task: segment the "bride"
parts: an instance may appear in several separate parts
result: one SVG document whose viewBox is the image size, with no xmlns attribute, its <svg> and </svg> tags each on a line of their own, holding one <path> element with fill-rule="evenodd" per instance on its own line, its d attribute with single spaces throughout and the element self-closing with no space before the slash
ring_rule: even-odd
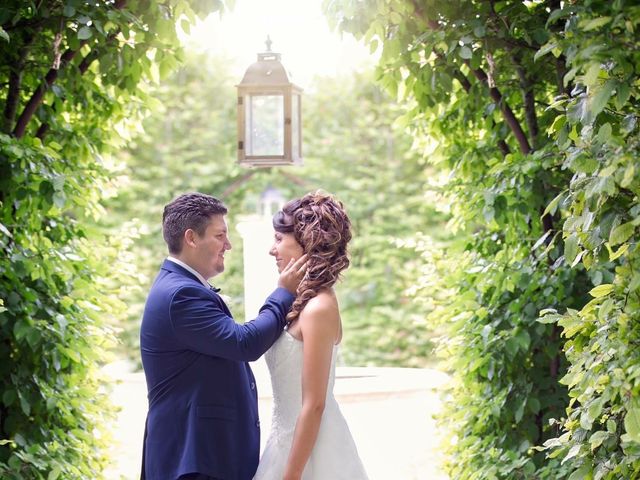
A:
<svg viewBox="0 0 640 480">
<path fill-rule="evenodd" d="M 296 259 L 306 253 L 308 257 L 307 273 L 298 289 L 298 295 L 287 317 L 288 328 L 265 355 L 271 378 L 274 400 L 271 432 L 264 449 L 254 480 L 353 480 L 368 479 L 347 424 L 333 395 L 337 351 L 342 338 L 342 329 L 337 298 L 332 288 L 342 271 L 348 267 L 347 244 L 351 238 L 350 223 L 342 204 L 328 195 L 317 192 L 289 202 L 274 217 L 275 242 L 269 253 L 275 257 L 278 270 L 282 270 L 292 258 Z"/>
</svg>

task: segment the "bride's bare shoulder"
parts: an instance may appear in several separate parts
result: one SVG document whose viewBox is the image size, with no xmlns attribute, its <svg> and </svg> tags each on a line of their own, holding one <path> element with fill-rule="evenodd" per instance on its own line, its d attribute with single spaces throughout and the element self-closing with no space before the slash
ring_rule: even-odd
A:
<svg viewBox="0 0 640 480">
<path fill-rule="evenodd" d="M 314 297 L 310 299 L 304 307 L 301 313 L 301 318 L 303 316 L 312 318 L 317 317 L 325 317 L 328 315 L 338 315 L 338 303 L 335 294 L 332 290 L 323 290 Z"/>
<path fill-rule="evenodd" d="M 341 323 L 338 304 L 334 291 L 328 290 L 320 292 L 307 303 L 303 309 L 299 317 L 303 340 L 306 335 L 316 339 L 323 338 L 329 340 L 334 344 L 339 342 L 341 337 Z"/>
<path fill-rule="evenodd" d="M 338 310 L 338 301 L 335 294 L 330 290 L 323 290 L 314 297 L 310 299 L 304 307 L 303 312 L 310 313 L 325 312 L 333 310 Z"/>
</svg>

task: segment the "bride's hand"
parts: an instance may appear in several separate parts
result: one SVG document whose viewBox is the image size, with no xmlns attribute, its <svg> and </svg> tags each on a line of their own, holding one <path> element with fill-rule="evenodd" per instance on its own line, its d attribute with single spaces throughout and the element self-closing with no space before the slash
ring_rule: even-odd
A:
<svg viewBox="0 0 640 480">
<path fill-rule="evenodd" d="M 296 295 L 296 291 L 306 272 L 307 268 L 307 255 L 303 254 L 298 260 L 291 259 L 288 265 L 281 271 L 278 281 L 278 286 L 286 289 L 294 295 Z"/>
</svg>

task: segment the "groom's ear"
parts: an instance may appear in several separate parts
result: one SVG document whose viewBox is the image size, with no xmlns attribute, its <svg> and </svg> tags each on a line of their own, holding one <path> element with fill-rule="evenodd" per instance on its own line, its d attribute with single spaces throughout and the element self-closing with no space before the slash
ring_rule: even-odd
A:
<svg viewBox="0 0 640 480">
<path fill-rule="evenodd" d="M 185 247 L 189 247 L 194 248 L 196 245 L 196 235 L 194 230 L 192 229 L 186 229 L 183 235 L 183 248 Z"/>
</svg>

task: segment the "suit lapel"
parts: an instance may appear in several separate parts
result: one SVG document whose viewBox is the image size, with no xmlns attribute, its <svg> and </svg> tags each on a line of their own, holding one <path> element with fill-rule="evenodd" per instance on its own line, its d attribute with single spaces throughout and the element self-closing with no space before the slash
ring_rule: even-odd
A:
<svg viewBox="0 0 640 480">
<path fill-rule="evenodd" d="M 172 261 L 165 259 L 163 263 L 161 268 L 164 270 L 182 275 L 183 275 L 194 280 L 200 284 L 202 284 L 200 280 L 192 273 L 183 267 Z"/>
<path fill-rule="evenodd" d="M 167 271 L 183 275 L 195 281 L 200 285 L 204 286 L 198 278 L 186 269 L 178 264 L 169 260 L 165 259 L 163 264 L 161 268 Z M 222 298 L 218 293 L 211 288 L 210 290 L 212 295 L 214 296 L 224 312 L 230 317 L 232 317 L 231 312 Z"/>
</svg>

